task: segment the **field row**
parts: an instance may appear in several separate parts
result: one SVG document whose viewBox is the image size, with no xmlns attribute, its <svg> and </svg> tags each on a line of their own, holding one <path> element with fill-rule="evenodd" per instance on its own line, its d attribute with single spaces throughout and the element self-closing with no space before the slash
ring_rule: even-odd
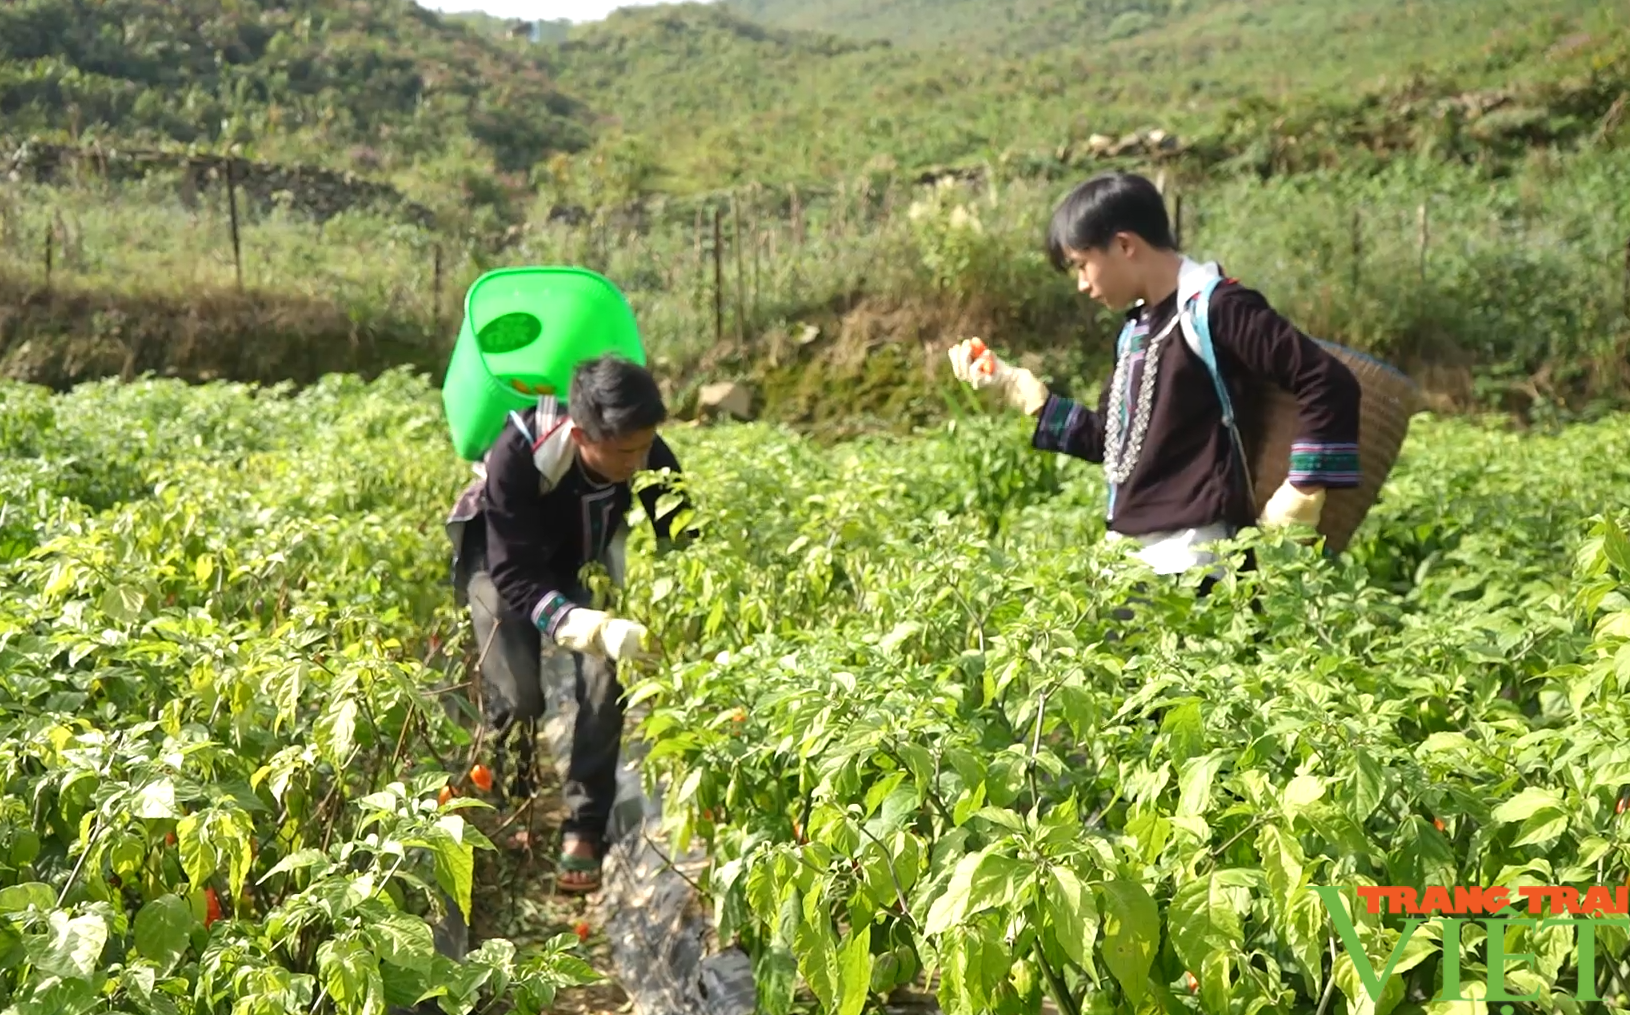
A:
<svg viewBox="0 0 1630 1015">
<path fill-rule="evenodd" d="M 1373 1007 L 1312 886 L 1622 884 L 1630 873 L 1621 797 L 1630 777 L 1623 688 L 1630 677 L 1630 544 L 1620 509 L 1630 488 L 1630 418 L 1616 416 L 1553 433 L 1520 435 L 1469 421 L 1419 420 L 1382 502 L 1345 558 L 1329 561 L 1293 543 L 1256 542 L 1261 569 L 1228 579 L 1207 599 L 1126 568 L 1104 544 L 1097 470 L 1030 452 L 1016 420 L 978 417 L 907 439 L 873 438 L 827 448 L 765 425 L 673 430 L 705 538 L 657 560 L 640 534 L 622 609 L 661 636 L 664 659 L 628 675 L 676 841 L 702 836 L 714 858 L 706 880 L 722 935 L 754 955 L 764 1011 L 791 1012 L 801 993 L 826 1011 L 853 1013 L 936 970 L 946 1012 L 1088 1011 L 1313 1011 L 1336 990 L 1354 1011 L 1416 1008 L 1442 985 L 1444 938 L 1418 935 Z M 448 453 L 433 389 L 395 373 L 372 384 L 337 377 L 297 394 L 159 383 L 91 386 L 61 397 L 11 386 L 0 393 L 0 571 L 0 1002 L 21 1011 L 331 1011 L 359 1015 L 431 995 L 460 1015 L 503 995 L 530 1011 L 588 972 L 564 942 L 535 955 L 489 940 L 464 967 L 434 956 L 424 916 L 468 902 L 481 836 L 437 791 L 471 761 L 470 736 L 443 709 L 472 647 L 449 596 L 440 518 L 467 473 Z M 1505 947 L 1539 956 L 1505 983 L 1562 1012 L 1580 992 L 1572 932 L 1513 928 Z M 1403 923 L 1356 908 L 1350 915 L 1373 965 L 1383 968 Z M 1467 986 L 1485 981 L 1486 939 L 1467 931 L 1456 954 Z M 1630 935 L 1598 927 L 1599 954 L 1623 955 Z"/>
</svg>

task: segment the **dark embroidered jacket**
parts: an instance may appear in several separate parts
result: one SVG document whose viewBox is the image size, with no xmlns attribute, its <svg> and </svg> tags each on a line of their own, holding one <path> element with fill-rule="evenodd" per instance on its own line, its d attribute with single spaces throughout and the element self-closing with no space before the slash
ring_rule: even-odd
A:
<svg viewBox="0 0 1630 1015">
<path fill-rule="evenodd" d="M 549 639 L 572 607 L 587 604 L 590 598 L 577 577 L 585 564 L 599 560 L 621 581 L 621 546 L 626 536 L 624 520 L 635 496 L 630 483 L 601 483 L 585 472 L 570 442 L 570 422 L 563 405 L 546 398 L 521 426 L 513 415 L 485 458 L 486 477 L 465 488 L 446 523 L 455 548 L 454 583 L 462 598 L 470 574 L 487 570 L 508 608 L 529 619 Z M 671 515 L 657 519 L 657 501 L 667 489 L 662 483 L 642 490 L 639 495 L 660 541 L 669 542 Z M 645 469 L 680 471 L 679 463 L 668 445 L 658 437 L 652 446 Z"/>
<path fill-rule="evenodd" d="M 1255 524 L 1253 511 L 1209 373 L 1176 328 L 1161 346 L 1157 387 L 1141 455 L 1127 482 L 1114 491 L 1109 529 L 1130 536 L 1202 527 L 1221 522 L 1241 529 Z M 1236 407 L 1240 407 L 1247 375 L 1269 379 L 1297 397 L 1302 427 L 1293 447 L 1288 480 L 1302 486 L 1340 488 L 1358 485 L 1359 384 L 1349 369 L 1275 312 L 1261 294 L 1227 279 L 1211 295 L 1208 319 L 1221 371 Z M 1070 399 L 1052 395 L 1040 412 L 1032 446 L 1102 464 L 1112 378 L 1103 387 L 1096 412 Z M 1134 325 L 1127 411 L 1136 407 L 1146 343 L 1169 324 L 1178 309 L 1176 293 L 1157 306 L 1136 308 L 1126 315 Z"/>
</svg>

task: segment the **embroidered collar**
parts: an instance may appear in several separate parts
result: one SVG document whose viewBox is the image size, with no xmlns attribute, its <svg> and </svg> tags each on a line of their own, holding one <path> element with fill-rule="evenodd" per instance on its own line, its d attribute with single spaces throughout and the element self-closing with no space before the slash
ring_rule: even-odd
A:
<svg viewBox="0 0 1630 1015">
<path fill-rule="evenodd" d="M 1196 297 L 1211 280 L 1224 278 L 1218 262 L 1197 262 L 1185 256 L 1181 261 L 1177 287 L 1170 299 L 1175 298 L 1175 307 L 1180 308 Z M 1128 325 L 1139 323 L 1146 313 L 1152 313 L 1153 309 L 1140 299 L 1124 313 Z"/>
</svg>

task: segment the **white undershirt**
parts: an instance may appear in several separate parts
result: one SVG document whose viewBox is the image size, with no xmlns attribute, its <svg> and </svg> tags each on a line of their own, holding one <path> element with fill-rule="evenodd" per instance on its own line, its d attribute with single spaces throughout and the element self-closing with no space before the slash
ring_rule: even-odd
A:
<svg viewBox="0 0 1630 1015">
<path fill-rule="evenodd" d="M 1203 548 L 1206 544 L 1231 537 L 1230 526 L 1224 522 L 1203 527 L 1130 536 L 1111 531 L 1105 536 L 1109 540 L 1132 539 L 1141 545 L 1134 553 L 1158 574 L 1177 574 L 1199 565 L 1215 563 L 1219 560 L 1217 555 Z"/>
</svg>

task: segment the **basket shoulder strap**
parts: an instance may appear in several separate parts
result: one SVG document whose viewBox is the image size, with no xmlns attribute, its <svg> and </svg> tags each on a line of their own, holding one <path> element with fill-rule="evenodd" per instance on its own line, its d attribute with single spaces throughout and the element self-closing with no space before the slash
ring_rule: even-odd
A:
<svg viewBox="0 0 1630 1015">
<path fill-rule="evenodd" d="M 1223 424 L 1228 430 L 1250 502 L 1255 505 L 1255 491 L 1250 459 L 1237 423 L 1234 406 L 1219 366 L 1208 320 L 1209 302 L 1213 292 L 1222 279 L 1218 277 L 1207 281 L 1202 287 L 1180 310 L 1182 326 L 1185 341 L 1206 367 L 1219 402 Z"/>
<path fill-rule="evenodd" d="M 1212 292 L 1220 282 L 1220 277 L 1208 281 L 1195 296 L 1191 298 L 1182 310 L 1182 328 L 1186 342 L 1206 367 L 1219 400 L 1225 425 L 1235 428 L 1235 416 L 1231 398 L 1221 373 L 1208 321 L 1209 302 Z"/>
<path fill-rule="evenodd" d="M 534 427 L 530 434 L 533 461 L 540 474 L 540 493 L 548 493 L 557 486 L 576 459 L 576 448 L 570 434 L 574 428 L 569 416 L 554 396 L 543 396 L 534 412 Z"/>
</svg>

